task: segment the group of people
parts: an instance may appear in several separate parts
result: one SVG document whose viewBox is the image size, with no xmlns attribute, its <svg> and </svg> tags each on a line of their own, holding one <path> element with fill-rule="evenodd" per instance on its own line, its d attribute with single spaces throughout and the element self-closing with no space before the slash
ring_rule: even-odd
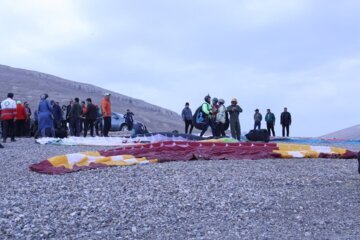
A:
<svg viewBox="0 0 360 240">
<path fill-rule="evenodd" d="M 46 94 L 42 95 L 38 110 L 36 119 L 38 120 L 38 131 L 42 137 L 49 136 L 55 137 L 57 132 L 67 132 L 68 128 L 71 136 L 82 136 L 87 137 L 88 132 L 90 131 L 90 136 L 101 135 L 107 137 L 111 126 L 111 110 L 110 93 L 105 93 L 100 106 L 93 104 L 92 99 L 88 98 L 80 103 L 80 99 L 77 97 L 71 99 L 68 105 L 64 105 L 60 107 L 58 102 L 53 101 L 48 101 L 48 95 Z"/>
<path fill-rule="evenodd" d="M 90 136 L 94 136 L 94 127 L 96 130 L 96 135 L 102 135 L 107 137 L 111 126 L 111 105 L 109 93 L 104 94 L 100 107 L 92 103 L 92 99 L 88 98 L 80 104 L 80 100 L 77 97 L 70 101 L 68 106 L 64 105 L 60 107 L 59 102 L 52 100 L 50 102 L 48 94 L 41 95 L 40 101 L 37 109 L 34 113 L 34 121 L 31 125 L 31 118 L 32 112 L 27 102 L 15 101 L 13 93 L 8 93 L 6 99 L 1 102 L 1 126 L 3 142 L 6 142 L 9 137 L 12 142 L 16 142 L 15 137 L 31 136 L 31 132 L 36 135 L 44 137 L 55 137 L 57 131 L 67 131 L 69 126 L 71 136 L 80 136 L 81 132 L 85 138 L 90 130 Z M 31 126 L 35 126 L 35 129 L 31 129 Z M 132 119 L 132 115 L 128 116 Z"/>
<path fill-rule="evenodd" d="M 231 101 L 231 105 L 225 108 L 225 100 L 215 98 L 211 99 L 210 95 L 204 96 L 204 102 L 201 106 L 200 110 L 202 115 L 203 121 L 202 132 L 201 130 L 200 136 L 203 136 L 210 126 L 212 133 L 214 137 L 226 136 L 225 131 L 227 128 L 227 122 L 229 123 L 232 137 L 236 139 L 240 140 L 241 132 L 239 117 L 239 115 L 242 111 L 242 109 L 237 103 L 237 99 L 233 98 Z M 181 115 L 185 123 L 185 133 L 192 133 L 193 125 L 194 124 L 192 112 L 189 106 L 189 103 L 186 103 Z M 190 132 L 188 130 L 190 126 Z"/>
<path fill-rule="evenodd" d="M 238 104 L 237 98 L 233 98 L 230 105 L 226 108 L 224 99 L 219 99 L 215 98 L 211 99 L 210 94 L 204 97 L 204 102 L 200 108 L 204 121 L 200 135 L 203 136 L 210 126 L 213 137 L 226 136 L 225 131 L 228 127 L 229 123 L 232 138 L 240 140 L 241 130 L 239 118 L 239 115 L 243 110 Z M 189 102 L 185 102 L 185 107 L 182 112 L 181 115 L 185 124 L 185 134 L 191 134 L 195 123 L 193 117 Z M 282 128 L 282 136 L 289 136 L 289 128 L 291 124 L 291 115 L 285 107 L 280 117 Z M 275 132 L 274 128 L 275 124 L 275 116 L 270 109 L 267 109 L 265 120 L 269 135 L 275 136 Z M 254 115 L 254 130 L 261 129 L 261 123 L 263 119 L 262 115 L 258 109 L 256 109 Z"/>
<path fill-rule="evenodd" d="M 283 112 L 281 113 L 280 118 L 280 123 L 282 127 L 282 135 L 283 137 L 287 136 L 288 138 L 289 134 L 289 129 L 292 121 L 290 111 L 289 113 L 286 107 L 285 107 Z M 267 112 L 265 116 L 265 120 L 269 136 L 273 135 L 274 136 L 275 136 L 275 132 L 274 128 L 276 119 L 274 113 L 272 113 L 270 109 L 267 109 Z M 261 129 L 262 114 L 259 111 L 259 109 L 255 109 L 254 120 L 254 130 L 259 129 Z"/>
</svg>

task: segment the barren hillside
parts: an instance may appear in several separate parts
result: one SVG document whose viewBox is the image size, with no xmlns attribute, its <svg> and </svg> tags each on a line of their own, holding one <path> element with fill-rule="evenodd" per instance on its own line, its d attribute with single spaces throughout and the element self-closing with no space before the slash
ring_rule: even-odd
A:
<svg viewBox="0 0 360 240">
<path fill-rule="evenodd" d="M 113 111 L 123 113 L 129 107 L 135 114 L 136 119 L 145 123 L 150 131 L 163 131 L 182 130 L 182 122 L 180 116 L 174 112 L 146 102 L 142 100 L 133 98 L 108 90 L 88 84 L 81 83 L 60 78 L 52 75 L 34 71 L 14 68 L 8 66 L 0 65 L 0 99 L 5 99 L 7 92 L 14 92 L 16 100 L 28 101 L 33 109 L 38 105 L 40 94 L 49 93 L 49 99 L 53 99 L 60 102 L 60 104 L 67 104 L 71 98 L 78 97 L 83 101 L 88 97 L 92 98 L 94 103 L 100 103 L 103 92 L 110 92 L 112 96 Z"/>
<path fill-rule="evenodd" d="M 344 139 L 348 139 L 355 140 L 360 139 L 360 125 L 357 125 L 344 129 L 331 133 L 321 136 L 324 138 L 331 138 Z"/>
</svg>

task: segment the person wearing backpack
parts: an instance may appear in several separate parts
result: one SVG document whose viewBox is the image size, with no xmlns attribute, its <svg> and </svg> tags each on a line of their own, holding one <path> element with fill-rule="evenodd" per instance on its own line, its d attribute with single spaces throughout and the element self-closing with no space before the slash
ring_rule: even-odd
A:
<svg viewBox="0 0 360 240">
<path fill-rule="evenodd" d="M 187 101 L 185 104 L 184 110 L 183 108 L 182 113 L 181 115 L 183 120 L 185 124 L 185 134 L 186 134 L 189 132 L 190 135 L 192 133 L 193 127 L 192 118 L 193 118 L 191 109 L 189 108 L 189 104 Z M 190 131 L 188 131 L 189 127 L 190 125 Z"/>
<path fill-rule="evenodd" d="M 213 123 L 213 121 L 211 121 L 212 110 L 211 99 L 210 95 L 208 95 L 204 97 L 205 102 L 202 105 L 201 109 L 204 115 L 204 119 L 205 125 L 201 133 L 200 132 L 200 137 L 202 137 L 204 135 L 210 125 L 212 131 L 213 137 L 215 134 L 214 135 L 215 129 L 215 127 Z"/>
<path fill-rule="evenodd" d="M 220 136 L 224 137 L 226 136 L 225 132 L 226 114 L 226 107 L 224 106 L 225 102 L 224 99 L 219 99 L 218 104 L 218 110 L 216 116 L 216 136 Z"/>
<path fill-rule="evenodd" d="M 226 110 L 230 115 L 230 126 L 232 138 L 237 139 L 239 142 L 240 140 L 241 134 L 241 130 L 239 118 L 239 114 L 243 111 L 241 107 L 237 104 L 237 99 L 235 98 L 234 97 L 231 101 L 231 105 L 227 107 L 227 110 Z"/>
<path fill-rule="evenodd" d="M 274 126 L 275 124 L 275 115 L 272 113 L 270 109 L 267 109 L 267 113 L 265 117 L 265 120 L 267 124 L 267 129 L 270 137 L 272 131 L 273 136 L 275 136 Z"/>
</svg>

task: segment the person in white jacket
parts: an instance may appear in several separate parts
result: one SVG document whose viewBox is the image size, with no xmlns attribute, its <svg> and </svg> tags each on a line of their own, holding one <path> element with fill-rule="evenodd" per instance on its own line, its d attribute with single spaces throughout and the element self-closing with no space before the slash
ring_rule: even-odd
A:
<svg viewBox="0 0 360 240">
<path fill-rule="evenodd" d="M 13 93 L 8 93 L 7 98 L 1 102 L 1 119 L 3 122 L 3 142 L 5 143 L 8 137 L 10 137 L 12 142 L 15 142 L 15 124 L 17 108 L 15 99 L 14 101 L 13 99 L 14 95 Z"/>
<path fill-rule="evenodd" d="M 226 107 L 224 106 L 225 102 L 224 99 L 219 99 L 218 102 L 219 106 L 218 111 L 216 117 L 216 136 L 226 136 L 224 126 L 225 128 L 226 118 Z"/>
</svg>

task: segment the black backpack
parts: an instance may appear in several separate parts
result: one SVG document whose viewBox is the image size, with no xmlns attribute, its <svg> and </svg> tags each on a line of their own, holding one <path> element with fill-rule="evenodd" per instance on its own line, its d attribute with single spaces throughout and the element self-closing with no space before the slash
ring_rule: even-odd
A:
<svg viewBox="0 0 360 240">
<path fill-rule="evenodd" d="M 193 125 L 196 129 L 201 130 L 205 129 L 204 128 L 208 123 L 209 119 L 207 115 L 202 111 L 202 105 L 199 107 L 198 107 L 193 116 Z"/>
<path fill-rule="evenodd" d="M 265 129 L 256 130 L 258 129 L 254 130 L 252 130 L 247 134 L 244 136 L 250 141 L 258 141 L 269 142 L 270 138 L 267 130 Z"/>
</svg>

